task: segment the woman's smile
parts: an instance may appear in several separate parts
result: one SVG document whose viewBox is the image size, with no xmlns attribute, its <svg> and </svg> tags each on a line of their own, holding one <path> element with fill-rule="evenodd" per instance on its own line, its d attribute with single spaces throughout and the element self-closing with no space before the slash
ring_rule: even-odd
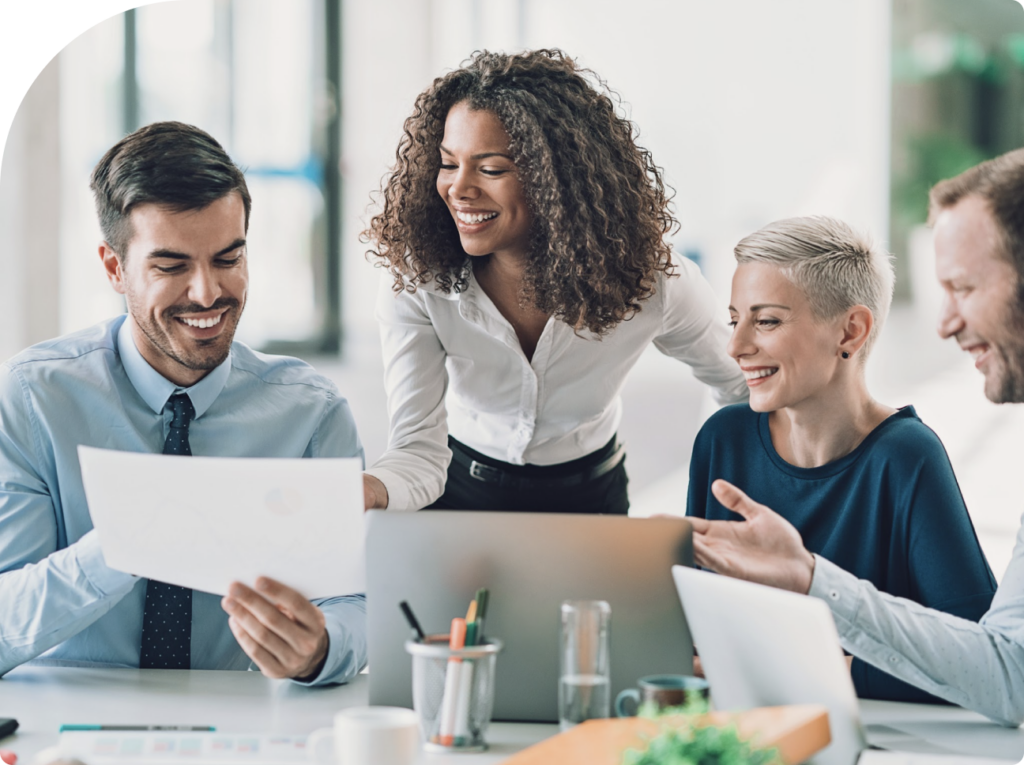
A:
<svg viewBox="0 0 1024 765">
<path fill-rule="evenodd" d="M 464 227 L 479 226 L 487 222 L 492 220 L 500 214 L 497 212 L 477 212 L 469 210 L 464 210 L 453 205 L 456 221 Z"/>
<path fill-rule="evenodd" d="M 778 367 L 740 367 L 749 387 L 761 385 L 778 372 Z"/>
</svg>

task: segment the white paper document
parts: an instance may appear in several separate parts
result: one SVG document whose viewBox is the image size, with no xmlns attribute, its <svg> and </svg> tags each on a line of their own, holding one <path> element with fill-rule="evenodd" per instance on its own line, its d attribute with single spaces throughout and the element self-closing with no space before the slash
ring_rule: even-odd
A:
<svg viewBox="0 0 1024 765">
<path fill-rule="evenodd" d="M 79 456 L 87 502 L 108 566 L 140 576 L 223 595 L 232 581 L 252 585 L 259 575 L 270 577 L 297 590 L 309 599 L 365 592 L 364 535 L 364 505 L 360 459 L 278 459 L 191 457 L 132 453 L 80 446 Z"/>
</svg>

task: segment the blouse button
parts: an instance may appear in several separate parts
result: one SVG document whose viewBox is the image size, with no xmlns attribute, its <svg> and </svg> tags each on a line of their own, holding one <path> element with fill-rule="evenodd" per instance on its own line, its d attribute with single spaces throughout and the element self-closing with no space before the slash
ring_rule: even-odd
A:
<svg viewBox="0 0 1024 765">
<path fill-rule="evenodd" d="M 833 589 L 828 593 L 830 598 L 835 601 L 839 600 L 840 594 L 838 590 Z"/>
</svg>

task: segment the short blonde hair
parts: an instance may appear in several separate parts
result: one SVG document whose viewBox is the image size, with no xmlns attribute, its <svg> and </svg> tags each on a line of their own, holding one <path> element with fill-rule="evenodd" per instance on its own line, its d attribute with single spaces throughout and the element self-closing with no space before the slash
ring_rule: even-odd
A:
<svg viewBox="0 0 1024 765">
<path fill-rule="evenodd" d="M 871 311 L 874 321 L 861 358 L 866 358 L 875 341 L 888 314 L 893 294 L 894 273 L 891 255 L 841 221 L 823 216 L 789 218 L 773 222 L 740 241 L 733 250 L 738 264 L 758 262 L 774 265 L 794 284 L 806 294 L 815 316 L 827 320 L 836 317 L 855 305 L 864 305 Z"/>
</svg>

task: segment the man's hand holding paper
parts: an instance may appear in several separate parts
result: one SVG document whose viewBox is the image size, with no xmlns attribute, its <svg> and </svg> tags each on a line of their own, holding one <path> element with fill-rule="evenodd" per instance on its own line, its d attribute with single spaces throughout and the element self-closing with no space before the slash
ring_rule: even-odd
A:
<svg viewBox="0 0 1024 765">
<path fill-rule="evenodd" d="M 261 577 L 256 581 L 254 589 L 238 582 L 232 583 L 227 594 L 222 600 L 223 609 L 230 615 L 229 626 L 240 646 L 266 676 L 274 678 L 292 678 L 310 682 L 320 673 L 329 650 L 329 639 L 324 615 L 318 607 L 304 599 L 300 593 L 272 579 Z"/>
</svg>

